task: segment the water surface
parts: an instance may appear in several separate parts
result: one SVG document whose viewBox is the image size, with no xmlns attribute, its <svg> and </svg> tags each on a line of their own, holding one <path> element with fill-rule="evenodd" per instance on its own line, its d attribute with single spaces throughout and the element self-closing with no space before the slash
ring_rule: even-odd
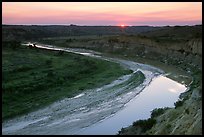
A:
<svg viewBox="0 0 204 137">
<path fill-rule="evenodd" d="M 112 134 L 117 134 L 119 130 L 123 127 L 126 127 L 130 125 L 135 121 L 141 119 L 145 119 L 149 118 L 151 113 L 150 111 L 156 108 L 165 107 L 173 107 L 175 102 L 178 100 L 179 95 L 187 89 L 184 85 L 178 83 L 170 79 L 163 76 L 157 76 L 150 84 L 150 85 L 145 88 L 139 95 L 135 97 L 128 103 L 126 105 L 122 110 L 118 112 L 114 115 L 94 125 L 76 132 L 76 134 Z"/>
</svg>

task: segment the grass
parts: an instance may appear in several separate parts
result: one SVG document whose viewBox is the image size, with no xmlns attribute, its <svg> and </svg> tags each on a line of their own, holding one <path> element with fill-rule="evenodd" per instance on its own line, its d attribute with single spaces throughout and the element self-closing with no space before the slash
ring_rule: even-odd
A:
<svg viewBox="0 0 204 137">
<path fill-rule="evenodd" d="M 131 71 L 123 68 L 118 64 L 106 61 L 69 53 L 58 54 L 58 51 L 50 51 L 41 49 L 29 48 L 21 46 L 14 49 L 8 46 L 4 43 L 2 47 L 2 118 L 3 120 L 7 119 L 30 112 L 43 107 L 50 104 L 55 101 L 62 99 L 66 97 L 72 97 L 79 93 L 83 90 L 98 87 L 111 82 L 122 75 L 131 73 Z"/>
</svg>

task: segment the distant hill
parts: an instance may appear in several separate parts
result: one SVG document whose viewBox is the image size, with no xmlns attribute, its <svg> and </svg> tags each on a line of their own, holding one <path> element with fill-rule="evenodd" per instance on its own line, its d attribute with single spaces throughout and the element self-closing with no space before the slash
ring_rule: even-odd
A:
<svg viewBox="0 0 204 137">
<path fill-rule="evenodd" d="M 175 26 L 171 27 L 169 26 L 163 27 L 159 29 L 147 32 L 145 32 L 141 35 L 148 37 L 149 38 L 153 38 L 168 39 L 187 40 L 195 38 L 202 38 L 202 25 L 196 25 L 194 26 Z"/>
<path fill-rule="evenodd" d="M 81 26 L 71 25 L 69 26 L 53 25 L 42 26 L 34 25 L 29 26 L 25 25 L 2 25 L 2 37 L 3 41 L 8 40 L 14 40 L 18 39 L 19 40 L 31 40 L 40 38 L 45 37 L 53 37 L 68 36 L 97 35 L 111 35 L 130 34 L 139 34 L 145 32 L 156 30 L 161 28 L 162 27 L 144 26 L 127 26 L 123 28 L 122 28 L 118 26 Z"/>
<path fill-rule="evenodd" d="M 29 25 L 2 25 L 2 37 L 3 41 L 12 40 L 36 40 L 40 38 L 51 37 L 59 37 L 74 36 L 95 35 L 119 35 L 123 34 L 130 35 L 140 35 L 140 36 L 154 39 L 158 39 L 158 41 L 163 40 L 185 40 L 195 38 L 201 38 L 202 36 L 202 25 L 188 26 L 166 26 L 162 27 L 144 26 L 127 26 L 123 28 L 119 26 L 83 26 L 71 25 L 67 26 L 57 25 L 47 25 L 43 26 L 33 25 L 27 26 Z"/>
</svg>

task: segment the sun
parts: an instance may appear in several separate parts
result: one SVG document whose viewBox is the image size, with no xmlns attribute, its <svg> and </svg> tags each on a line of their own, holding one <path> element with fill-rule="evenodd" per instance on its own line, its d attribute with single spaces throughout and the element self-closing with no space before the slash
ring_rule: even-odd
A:
<svg viewBox="0 0 204 137">
<path fill-rule="evenodd" d="M 125 25 L 123 24 L 119 25 L 122 27 L 125 27 Z"/>
</svg>

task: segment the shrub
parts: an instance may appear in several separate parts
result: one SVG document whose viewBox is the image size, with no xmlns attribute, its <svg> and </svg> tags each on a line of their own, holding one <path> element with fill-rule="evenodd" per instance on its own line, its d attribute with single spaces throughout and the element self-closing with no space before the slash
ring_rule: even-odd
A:
<svg viewBox="0 0 204 137">
<path fill-rule="evenodd" d="M 171 127 L 171 124 L 167 124 L 166 127 L 168 129 L 172 128 Z"/>
<path fill-rule="evenodd" d="M 189 109 L 185 109 L 185 111 L 188 115 L 189 113 Z"/>
<path fill-rule="evenodd" d="M 168 107 L 164 107 L 166 108 L 157 108 L 151 111 L 151 118 L 154 118 L 164 113 L 166 109 L 167 111 Z"/>
<path fill-rule="evenodd" d="M 175 107 L 175 109 L 181 106 L 182 106 L 184 101 L 182 100 L 178 100 L 178 101 L 174 103 Z"/>
<path fill-rule="evenodd" d="M 118 134 L 121 134 L 125 132 L 125 128 L 122 127 L 120 131 L 118 131 Z"/>
<path fill-rule="evenodd" d="M 135 122 L 133 122 L 133 126 L 136 127 L 141 127 L 143 132 L 147 131 L 147 130 L 152 128 L 155 123 L 156 125 L 156 120 L 152 118 L 150 118 L 146 120 L 139 120 Z"/>
</svg>

